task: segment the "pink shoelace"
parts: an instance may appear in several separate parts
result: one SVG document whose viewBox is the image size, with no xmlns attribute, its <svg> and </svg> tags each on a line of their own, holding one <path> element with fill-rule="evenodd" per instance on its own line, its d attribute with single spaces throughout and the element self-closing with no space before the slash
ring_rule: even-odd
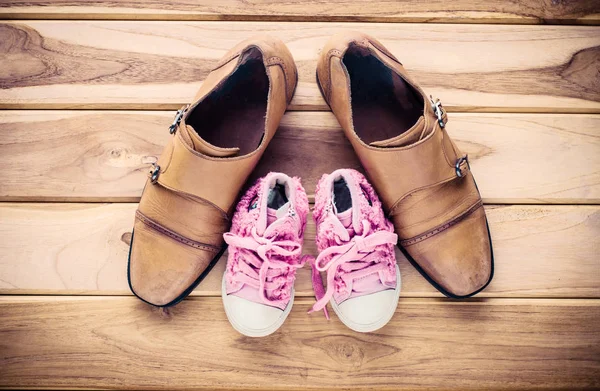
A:
<svg viewBox="0 0 600 391">
<path fill-rule="evenodd" d="M 387 231 L 371 232 L 371 224 L 366 220 L 362 220 L 362 234 L 356 235 L 348 242 L 340 243 L 339 235 L 335 235 L 338 244 L 330 247 L 321 252 L 311 263 L 313 288 L 317 301 L 313 306 L 309 313 L 323 309 L 327 320 L 329 317 L 326 306 L 335 292 L 339 292 L 346 286 L 348 282 L 388 268 L 385 263 L 374 260 L 372 255 L 378 246 L 388 244 L 395 244 L 397 240 L 397 234 Z M 324 289 L 320 271 L 327 271 L 327 290 Z M 340 278 L 337 282 L 335 278 L 338 273 L 338 266 Z M 323 261 L 330 256 L 332 257 L 323 265 Z"/>
<path fill-rule="evenodd" d="M 299 257 L 301 252 L 301 244 L 288 240 L 278 240 L 274 238 L 268 238 L 258 235 L 254 226 L 249 237 L 243 237 L 230 233 L 224 233 L 224 239 L 226 243 L 239 249 L 242 256 L 237 258 L 233 266 L 233 279 L 258 289 L 261 298 L 264 304 L 271 305 L 277 305 L 284 304 L 290 298 L 286 288 L 295 280 L 295 270 L 302 267 L 306 261 L 303 257 L 298 263 L 292 261 Z M 292 262 L 288 262 L 277 258 L 290 258 Z M 272 293 L 267 296 L 266 291 Z"/>
</svg>

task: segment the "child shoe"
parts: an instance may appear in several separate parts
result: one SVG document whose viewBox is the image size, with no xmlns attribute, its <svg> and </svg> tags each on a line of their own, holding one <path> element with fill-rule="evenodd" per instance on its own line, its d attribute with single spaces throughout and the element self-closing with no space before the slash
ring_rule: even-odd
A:
<svg viewBox="0 0 600 391">
<path fill-rule="evenodd" d="M 363 175 L 354 170 L 341 169 L 321 178 L 317 186 L 314 218 L 317 225 L 317 233 L 316 238 L 319 255 L 313 263 L 313 283 L 317 301 L 310 312 L 323 309 L 327 317 L 326 306 L 329 301 L 341 321 L 351 329 L 360 332 L 371 332 L 383 327 L 392 317 L 397 306 L 401 285 L 401 276 L 396 261 L 394 249 L 397 239 L 392 223 L 385 218 L 380 201 L 374 190 Z M 327 274 L 327 290 L 324 291 L 320 275 L 321 270 Z"/>
<path fill-rule="evenodd" d="M 275 332 L 285 321 L 293 305 L 295 273 L 297 269 L 302 267 L 305 262 L 301 257 L 303 237 L 308 211 L 308 202 L 306 194 L 298 178 L 293 178 L 281 173 L 271 173 L 257 181 L 255 185 L 247 191 L 238 204 L 230 232 L 224 234 L 224 240 L 230 246 L 226 270 L 222 282 L 222 297 L 227 317 L 234 328 L 242 334 L 252 337 L 262 337 Z"/>
</svg>

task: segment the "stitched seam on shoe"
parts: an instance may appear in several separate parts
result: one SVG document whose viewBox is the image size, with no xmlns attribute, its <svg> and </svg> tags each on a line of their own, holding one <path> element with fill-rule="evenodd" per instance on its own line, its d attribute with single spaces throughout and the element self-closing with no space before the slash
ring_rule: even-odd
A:
<svg viewBox="0 0 600 391">
<path fill-rule="evenodd" d="M 452 168 L 454 167 L 451 162 L 446 151 L 445 145 L 445 141 L 447 136 L 449 137 L 443 129 L 439 129 L 442 133 L 441 148 L 443 152 L 445 159 L 448 165 Z M 455 159 L 458 159 L 458 155 L 457 158 Z"/>
<path fill-rule="evenodd" d="M 288 81 L 287 68 L 283 59 L 277 56 L 273 56 L 266 60 L 265 62 L 268 66 L 279 65 L 282 69 L 283 75 L 284 75 L 286 95 L 286 100 L 288 104 L 291 102 L 292 97 L 288 87 Z"/>
<path fill-rule="evenodd" d="M 341 58 L 342 53 L 343 52 L 338 49 L 331 49 L 330 51 L 329 49 L 327 56 L 328 60 L 333 56 L 335 55 L 336 57 Z"/>
<path fill-rule="evenodd" d="M 230 219 L 229 214 L 221 208 L 212 202 L 201 197 L 184 191 L 173 188 L 162 183 L 159 175 L 159 180 L 155 183 L 159 185 L 165 189 L 169 190 L 181 196 L 190 198 L 195 201 L 212 207 L 216 209 L 222 215 L 225 220 L 229 221 Z"/>
<path fill-rule="evenodd" d="M 400 206 L 401 202 L 405 200 L 409 196 L 419 191 L 432 188 L 458 179 L 463 179 L 458 177 L 454 174 L 448 178 L 442 180 L 429 185 L 425 185 L 418 188 L 413 189 L 407 192 L 396 200 L 392 205 L 389 210 L 388 216 L 394 216 L 398 207 Z"/>
<path fill-rule="evenodd" d="M 404 247 L 410 246 L 430 238 L 444 231 L 457 224 L 463 220 L 471 214 L 478 209 L 483 206 L 482 200 L 479 200 L 464 212 L 453 219 L 425 233 L 415 237 L 400 241 L 400 245 Z"/>
<path fill-rule="evenodd" d="M 194 248 L 215 252 L 221 251 L 218 247 L 203 243 L 192 240 L 183 236 L 172 231 L 146 216 L 138 210 L 136 212 L 136 217 L 147 226 L 152 229 L 181 243 L 189 246 Z"/>
<path fill-rule="evenodd" d="M 332 73 L 331 75 L 332 70 L 331 61 L 332 57 L 337 57 L 341 59 L 342 51 L 335 49 L 330 49 L 327 54 L 326 58 L 327 72 L 327 88 L 325 89 L 321 88 L 324 90 L 326 96 L 324 98 L 329 106 L 330 104 L 332 92 Z"/>
<path fill-rule="evenodd" d="M 472 199 L 465 197 L 453 206 L 447 208 L 445 211 L 446 214 L 438 215 L 426 220 L 415 223 L 402 227 L 407 230 L 411 229 L 415 229 L 415 227 L 419 227 L 430 222 L 434 218 L 442 216 L 446 216 L 445 221 L 453 219 L 458 215 L 462 214 L 467 210 L 474 205 Z"/>
</svg>

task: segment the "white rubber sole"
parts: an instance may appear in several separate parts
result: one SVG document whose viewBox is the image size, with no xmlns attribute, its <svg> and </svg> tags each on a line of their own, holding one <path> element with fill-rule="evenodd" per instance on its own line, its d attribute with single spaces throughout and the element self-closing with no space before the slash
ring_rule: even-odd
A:
<svg viewBox="0 0 600 391">
<path fill-rule="evenodd" d="M 268 325 L 263 328 L 256 329 L 245 326 L 236 320 L 231 308 L 228 305 L 228 300 L 226 290 L 226 285 L 225 274 L 222 280 L 222 298 L 225 312 L 230 323 L 235 330 L 244 335 L 250 337 L 262 337 L 270 335 L 279 329 L 283 324 L 291 311 L 293 305 L 295 292 L 293 288 L 292 289 L 290 301 L 285 309 L 281 313 L 281 314 L 274 323 Z"/>
<path fill-rule="evenodd" d="M 332 307 L 338 317 L 346 326 L 355 331 L 365 333 L 376 331 L 386 325 L 392 318 L 395 313 L 398 304 L 401 288 L 401 277 L 398 265 L 396 265 L 396 271 L 397 281 L 394 300 L 392 301 L 382 317 L 373 322 L 367 324 L 361 323 L 357 323 L 347 318 L 340 309 L 333 298 L 329 301 Z"/>
</svg>

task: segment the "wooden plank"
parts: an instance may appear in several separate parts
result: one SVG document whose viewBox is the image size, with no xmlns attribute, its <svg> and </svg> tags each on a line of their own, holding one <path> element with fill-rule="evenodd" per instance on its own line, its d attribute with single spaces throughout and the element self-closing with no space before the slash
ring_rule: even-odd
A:
<svg viewBox="0 0 600 391">
<path fill-rule="evenodd" d="M 334 317 L 328 322 L 321 313 L 305 314 L 312 304 L 306 299 L 297 301 L 287 321 L 277 333 L 263 339 L 243 338 L 228 323 L 219 298 L 198 298 L 185 301 L 167 312 L 155 309 L 133 298 L 113 297 L 78 298 L 44 297 L 0 297 L 0 336 L 2 340 L 0 382 L 5 387 L 167 389 L 411 389 L 420 386 L 431 388 L 443 384 L 446 389 L 524 389 L 541 385 L 548 388 L 575 389 L 600 387 L 600 300 L 502 299 L 462 302 L 426 299 L 402 299 L 391 322 L 377 333 L 361 334 L 350 331 Z"/>
<path fill-rule="evenodd" d="M 153 1 L 128 0 L 115 2 L 106 0 L 95 1 L 37 0 L 24 1 L 16 0 L 5 0 L 0 5 L 0 19 L 119 19 L 142 20 L 173 20 L 304 21 L 398 22 L 471 23 L 567 24 L 571 23 L 596 24 L 600 22 L 600 12 L 597 2 L 591 0 L 567 2 L 524 0 L 505 2 L 481 2 L 470 0 L 416 2 L 409 0 L 388 1 L 376 0 L 367 3 L 344 0 L 281 2 L 269 0 L 256 0 L 251 2 L 239 0 L 221 1 L 217 3 L 209 0 L 196 1 L 192 3 L 183 0 Z"/>
<path fill-rule="evenodd" d="M 0 274 L 0 294 L 51 294 L 130 295 L 126 277 L 127 258 L 136 204 L 19 204 L 1 203 L 0 208 Z M 495 252 L 495 276 L 490 286 L 478 296 L 485 297 L 600 297 L 600 244 L 597 239 L 600 235 L 600 206 L 487 206 L 487 211 Z M 397 249 L 397 257 L 402 275 L 403 297 L 442 297 L 439 293 L 417 273 Z M 226 261 L 225 255 L 215 268 L 196 290 L 195 295 L 219 296 L 221 291 L 221 281 Z M 298 296 L 312 296 L 309 265 L 300 270 L 295 286 Z M 306 254 L 316 255 L 315 227 L 310 216 L 303 249 Z"/>
<path fill-rule="evenodd" d="M 332 34 L 343 29 L 361 30 L 378 38 L 400 59 L 428 93 L 440 98 L 450 111 L 549 112 L 600 112 L 600 74 L 597 67 L 600 50 L 600 27 L 473 25 L 323 23 L 206 22 L 68 21 L 20 21 L 0 23 L 0 91 L 0 108 L 28 108 L 174 109 L 189 101 L 211 68 L 227 49 L 243 39 L 258 33 L 270 33 L 282 38 L 287 43 L 297 62 L 301 79 L 291 109 L 310 110 L 327 110 L 315 82 L 315 65 L 320 48 Z"/>
<path fill-rule="evenodd" d="M 16 201 L 138 201 L 151 162 L 156 160 L 170 136 L 166 130 L 172 120 L 173 112 L 79 111 L 0 111 L 0 154 L 3 158 L 3 179 L 0 183 L 0 199 Z M 561 115 L 452 113 L 448 125 L 448 131 L 470 158 L 472 168 L 486 203 L 600 203 L 600 115 Z M 321 175 L 343 167 L 362 169 L 351 147 L 331 112 L 290 112 L 285 115 L 281 126 L 251 180 L 275 170 L 302 177 L 307 193 L 312 194 Z"/>
</svg>

